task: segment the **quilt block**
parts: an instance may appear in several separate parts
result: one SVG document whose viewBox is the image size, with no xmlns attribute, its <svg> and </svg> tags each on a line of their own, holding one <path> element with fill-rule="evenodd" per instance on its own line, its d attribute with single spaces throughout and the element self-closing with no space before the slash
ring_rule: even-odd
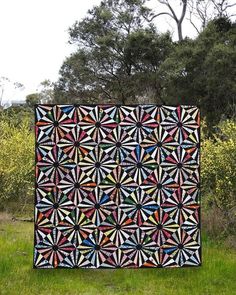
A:
<svg viewBox="0 0 236 295">
<path fill-rule="evenodd" d="M 36 165 L 35 198 L 34 268 L 135 268 L 199 266 L 201 264 L 199 175 L 200 119 L 199 109 L 194 106 L 167 106 L 145 105 L 126 106 L 110 105 L 37 105 L 35 109 Z"/>
</svg>

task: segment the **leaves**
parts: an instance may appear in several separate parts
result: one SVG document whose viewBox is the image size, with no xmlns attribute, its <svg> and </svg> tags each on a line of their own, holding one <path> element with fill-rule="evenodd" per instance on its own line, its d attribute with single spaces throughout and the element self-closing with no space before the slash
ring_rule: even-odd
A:
<svg viewBox="0 0 236 295">
<path fill-rule="evenodd" d="M 152 11 L 144 6 L 145 1 L 133 0 L 134 1 L 120 0 L 114 1 L 104 1 L 98 6 L 89 11 L 88 15 L 81 22 L 77 22 L 69 29 L 70 41 L 78 46 L 77 52 L 71 55 L 63 64 L 60 71 L 60 78 L 55 89 L 57 101 L 71 101 L 103 102 L 128 103 L 142 99 L 149 94 L 149 102 L 163 102 L 161 98 L 161 77 L 159 71 L 159 67 L 169 53 L 172 48 L 172 42 L 169 34 L 159 35 L 153 25 L 147 23 L 146 18 Z"/>
<path fill-rule="evenodd" d="M 0 192 L 1 208 L 4 204 L 3 199 L 8 199 L 11 201 L 17 201 L 21 204 L 27 202 L 32 195 L 32 189 L 34 181 L 34 136 L 32 131 L 30 128 L 30 120 L 25 116 L 18 125 L 13 124 L 17 122 L 15 122 L 6 118 L 2 114 L 0 122 L 0 142 L 1 146 L 0 153 L 0 182 L 1 190 Z"/>
<path fill-rule="evenodd" d="M 202 110 L 202 115 L 206 120 L 210 132 L 213 126 L 218 123 L 223 116 L 229 118 L 235 115 L 235 109 L 234 107 L 236 95 L 236 69 L 234 65 L 236 61 L 235 40 L 235 29 L 233 23 L 228 27 L 229 21 L 225 19 L 225 28 L 229 28 L 227 32 L 220 30 L 217 21 L 211 22 L 205 30 L 194 40 L 186 40 L 182 43 L 176 44 L 175 49 L 162 64 L 161 69 L 165 81 L 164 86 L 165 91 L 162 95 L 166 101 L 171 103 L 198 104 Z M 222 26 L 223 19 L 219 22 Z"/>
<path fill-rule="evenodd" d="M 203 192 L 205 196 L 210 195 L 210 200 L 226 213 L 236 206 L 236 136 L 236 122 L 228 120 L 219 124 L 218 130 L 213 139 L 207 139 L 203 141 L 201 155 L 201 173 L 203 184 Z M 207 198 L 204 202 L 210 201 Z"/>
</svg>

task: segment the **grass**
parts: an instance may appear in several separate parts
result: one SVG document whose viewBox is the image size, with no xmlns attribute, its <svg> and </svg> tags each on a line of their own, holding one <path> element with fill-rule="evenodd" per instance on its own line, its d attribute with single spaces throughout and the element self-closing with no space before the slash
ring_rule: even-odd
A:
<svg viewBox="0 0 236 295">
<path fill-rule="evenodd" d="M 0 221 L 0 294 L 14 295 L 53 294 L 81 294 L 85 295 L 90 294 L 95 294 L 99 295 L 108 294 L 156 294 L 160 295 L 165 294 L 184 295 L 205 294 L 203 295 L 227 294 L 231 295 L 236 294 L 236 250 L 226 250 L 226 249 L 204 237 L 203 242 L 203 266 L 196 268 L 168 269 L 151 269 L 95 270 L 73 269 L 43 270 L 32 269 L 33 237 L 33 224 L 25 222 L 6 222 Z"/>
</svg>

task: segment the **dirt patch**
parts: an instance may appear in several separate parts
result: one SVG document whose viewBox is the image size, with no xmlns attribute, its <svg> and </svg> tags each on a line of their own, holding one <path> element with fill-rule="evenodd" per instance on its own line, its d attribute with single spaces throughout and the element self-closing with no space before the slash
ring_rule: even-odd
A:
<svg viewBox="0 0 236 295">
<path fill-rule="evenodd" d="M 0 212 L 0 222 L 2 222 L 11 221 L 12 219 L 12 215 L 6 212 Z"/>
</svg>

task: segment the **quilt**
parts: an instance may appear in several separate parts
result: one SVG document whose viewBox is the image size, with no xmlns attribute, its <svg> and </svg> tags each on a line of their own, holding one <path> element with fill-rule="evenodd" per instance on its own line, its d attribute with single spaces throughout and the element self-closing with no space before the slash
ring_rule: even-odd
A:
<svg viewBox="0 0 236 295">
<path fill-rule="evenodd" d="M 35 106 L 35 136 L 36 140 L 35 157 L 35 207 L 34 252 L 33 264 L 35 268 L 151 268 L 197 266 L 201 265 L 200 208 L 199 152 L 200 148 L 200 114 L 197 106 L 117 105 L 54 105 L 40 104 Z"/>
</svg>

